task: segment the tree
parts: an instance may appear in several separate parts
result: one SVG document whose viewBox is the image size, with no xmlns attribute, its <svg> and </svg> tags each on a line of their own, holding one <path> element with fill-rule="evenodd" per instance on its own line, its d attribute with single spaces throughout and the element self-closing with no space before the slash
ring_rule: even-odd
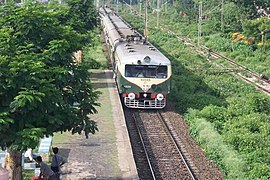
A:
<svg viewBox="0 0 270 180">
<path fill-rule="evenodd" d="M 0 93 L 0 146 L 3 148 L 9 148 L 11 161 L 11 175 L 12 179 L 21 179 L 21 151 L 29 147 L 33 148 L 37 146 L 40 138 L 51 135 L 55 132 L 61 131 L 70 131 L 73 133 L 80 133 L 84 132 L 87 138 L 89 133 L 94 133 L 98 130 L 96 122 L 90 119 L 87 115 L 97 113 L 95 106 L 99 105 L 97 102 L 98 92 L 94 91 L 89 80 L 88 63 L 77 64 L 74 60 L 72 53 L 82 48 L 83 43 L 87 42 L 85 32 L 92 27 L 96 25 L 94 18 L 91 25 L 86 21 L 87 27 L 84 32 L 79 32 L 75 30 L 76 22 L 73 23 L 74 28 L 68 24 L 69 20 L 68 16 L 60 16 L 60 14 L 69 14 L 56 5 L 49 8 L 46 5 L 35 2 L 29 2 L 21 6 L 17 6 L 10 4 L 0 7 Z M 70 8 L 63 5 L 63 9 L 67 10 Z M 90 1 L 84 1 L 92 5 Z"/>
<path fill-rule="evenodd" d="M 95 26 L 97 22 L 96 17 L 97 17 L 97 13 L 95 9 L 95 6 L 93 6 L 92 1 L 88 0 L 67 0 L 67 3 L 69 6 L 70 7 L 67 14 L 68 24 L 74 28 L 77 31 L 84 33 L 89 30 L 93 29 Z"/>
</svg>

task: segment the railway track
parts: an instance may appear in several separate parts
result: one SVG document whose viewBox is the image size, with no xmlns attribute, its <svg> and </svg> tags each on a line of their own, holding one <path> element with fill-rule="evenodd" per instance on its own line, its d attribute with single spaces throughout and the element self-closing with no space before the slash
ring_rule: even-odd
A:
<svg viewBox="0 0 270 180">
<path fill-rule="evenodd" d="M 181 147 L 179 144 L 179 139 L 173 131 L 169 127 L 166 121 L 162 116 L 159 111 L 138 111 L 132 113 L 132 117 L 136 125 L 137 130 L 140 135 L 140 140 L 142 144 L 145 154 L 147 161 L 148 167 L 151 173 L 152 179 L 190 179 L 194 180 L 196 178 L 181 149 Z"/>
<path fill-rule="evenodd" d="M 188 126 L 180 115 L 174 112 L 174 107 L 170 102 L 165 110 L 159 111 L 162 115 L 162 119 L 158 116 L 156 111 L 148 110 L 143 110 L 130 109 L 123 107 L 133 153 L 139 178 L 148 180 L 155 179 L 170 179 L 168 180 L 177 179 L 214 179 L 221 180 L 225 178 L 213 162 L 206 158 L 203 151 L 198 144 L 194 141 L 189 133 Z M 180 162 L 180 157 L 179 152 L 185 154 L 183 156 L 187 163 Z M 165 128 L 162 121 L 166 121 L 167 127 Z M 174 136 L 171 137 L 167 135 L 168 131 Z M 192 170 L 187 170 L 185 166 L 191 167 Z M 177 150 L 175 146 L 179 146 L 181 150 Z M 189 171 L 196 175 L 191 176 Z M 165 130 L 169 127 L 170 130 Z M 144 143 L 140 140 L 143 139 Z M 144 153 L 146 149 L 147 153 Z"/>
</svg>

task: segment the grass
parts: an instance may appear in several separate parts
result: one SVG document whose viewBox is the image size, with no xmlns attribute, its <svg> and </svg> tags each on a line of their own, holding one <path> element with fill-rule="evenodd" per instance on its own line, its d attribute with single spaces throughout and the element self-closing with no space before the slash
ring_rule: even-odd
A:
<svg viewBox="0 0 270 180">
<path fill-rule="evenodd" d="M 56 134 L 55 132 L 52 140 L 52 145 L 53 147 L 57 145 L 58 144 L 64 143 L 68 141 L 69 137 L 71 136 L 69 132 L 65 132 L 61 133 L 62 132 L 57 132 Z"/>
<path fill-rule="evenodd" d="M 34 175 L 35 177 L 35 173 L 34 170 L 23 170 L 23 180 L 30 180 Z"/>
</svg>

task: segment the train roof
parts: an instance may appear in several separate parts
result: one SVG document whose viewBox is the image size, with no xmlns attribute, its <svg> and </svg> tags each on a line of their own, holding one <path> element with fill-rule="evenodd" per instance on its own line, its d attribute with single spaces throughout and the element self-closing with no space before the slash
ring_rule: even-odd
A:
<svg viewBox="0 0 270 180">
<path fill-rule="evenodd" d="M 138 64 L 138 60 L 141 65 L 169 65 L 171 64 L 170 60 L 166 57 L 156 48 L 149 42 L 144 40 L 144 38 L 137 32 L 132 29 L 124 20 L 109 9 L 105 8 L 106 9 L 100 9 L 101 14 L 103 19 L 103 22 L 109 35 L 111 43 L 114 47 L 114 49 L 122 64 Z"/>
<path fill-rule="evenodd" d="M 119 57 L 121 64 L 130 64 L 149 65 L 169 65 L 171 64 L 170 60 L 151 44 L 148 42 L 145 43 L 133 41 L 134 42 L 123 42 L 117 45 L 116 50 L 117 56 Z M 150 60 L 149 62 L 147 61 Z"/>
</svg>

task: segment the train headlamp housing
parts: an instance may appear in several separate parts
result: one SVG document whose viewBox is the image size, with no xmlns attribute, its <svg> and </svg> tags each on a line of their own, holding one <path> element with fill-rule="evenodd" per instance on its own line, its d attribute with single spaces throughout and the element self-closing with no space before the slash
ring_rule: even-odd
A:
<svg viewBox="0 0 270 180">
<path fill-rule="evenodd" d="M 160 93 L 156 95 L 158 96 L 157 97 L 156 96 L 157 100 L 162 101 L 164 99 L 164 95 Z"/>
<path fill-rule="evenodd" d="M 129 92 L 128 97 L 130 100 L 134 100 L 135 98 L 135 94 L 134 93 L 130 93 Z"/>
<path fill-rule="evenodd" d="M 145 56 L 144 59 L 144 60 L 146 63 L 150 63 L 151 59 L 149 56 Z"/>
</svg>

